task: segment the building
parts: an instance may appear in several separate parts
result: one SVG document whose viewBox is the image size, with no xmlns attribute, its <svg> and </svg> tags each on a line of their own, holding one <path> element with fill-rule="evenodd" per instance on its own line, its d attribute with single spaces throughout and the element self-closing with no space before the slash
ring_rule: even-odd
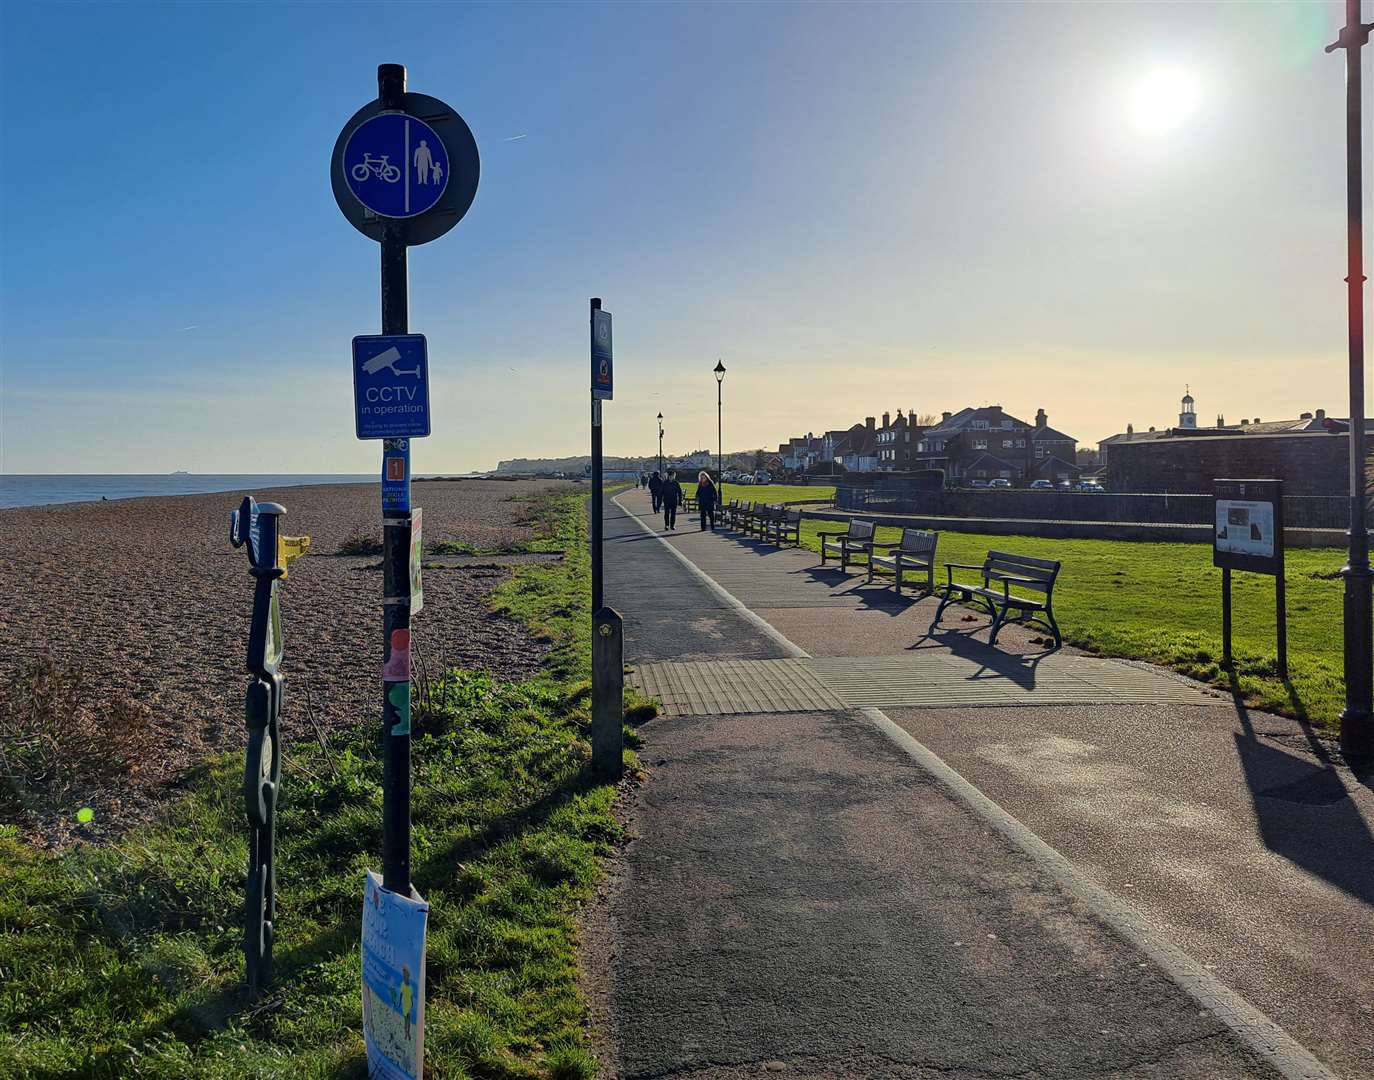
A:
<svg viewBox="0 0 1374 1080">
<path fill-rule="evenodd" d="M 1283 479 L 1288 494 L 1344 494 L 1347 490 L 1348 421 L 1327 417 L 1324 408 L 1302 413 L 1295 419 L 1265 421 L 1259 417 L 1242 419 L 1238 424 L 1228 425 L 1219 414 L 1215 426 L 1198 427 L 1192 394 L 1185 390 L 1176 427 L 1136 432 L 1133 427 L 1099 442 L 1099 460 L 1112 490 L 1134 492 L 1207 493 L 1216 478 L 1231 477 Z"/>
<path fill-rule="evenodd" d="M 886 411 L 882 417 L 882 426 L 876 430 L 875 440 L 877 457 L 876 468 L 881 471 L 909 471 L 916 467 L 916 448 L 921 434 L 925 429 L 915 424 L 914 412 L 909 411 L 905 417 L 899 408 L 894 422 Z"/>
<path fill-rule="evenodd" d="M 1077 478 L 1080 469 L 1076 463 L 1076 439 L 1049 426 L 1046 411 L 1039 408 L 1033 425 L 1005 412 L 999 404 L 977 408 L 968 407 L 957 413 L 944 412 L 939 423 L 922 431 L 916 441 L 911 468 L 943 468 L 948 483 L 955 484 L 969 480 L 1007 479 L 1014 484 L 1025 484 L 1042 478 L 1057 484 Z"/>
</svg>

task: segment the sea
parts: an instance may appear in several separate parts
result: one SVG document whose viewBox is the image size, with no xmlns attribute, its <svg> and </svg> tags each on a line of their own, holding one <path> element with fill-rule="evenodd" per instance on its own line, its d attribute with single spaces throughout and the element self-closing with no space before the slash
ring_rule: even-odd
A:
<svg viewBox="0 0 1374 1080">
<path fill-rule="evenodd" d="M 0 508 L 9 508 L 154 496 L 169 496 L 234 491 L 250 492 L 281 487 L 324 484 L 379 483 L 379 474 L 213 474 L 175 473 L 171 474 L 0 475 Z"/>
</svg>

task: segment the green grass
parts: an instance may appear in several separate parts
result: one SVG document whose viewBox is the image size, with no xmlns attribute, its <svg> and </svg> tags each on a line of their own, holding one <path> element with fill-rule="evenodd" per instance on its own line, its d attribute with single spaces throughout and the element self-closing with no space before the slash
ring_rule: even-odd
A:
<svg viewBox="0 0 1374 1080">
<path fill-rule="evenodd" d="M 83 846 L 58 855 L 36 851 L 9 828 L 0 829 L 0 1075 L 7 1077 L 363 1077 L 358 946 L 363 875 L 380 857 L 380 762 L 370 724 L 339 746 L 292 746 L 284 764 L 284 799 L 278 830 L 279 892 L 276 984 L 254 1002 L 242 993 L 242 878 L 246 852 L 239 758 L 222 757 L 194 774 L 167 816 L 103 847 Z M 431 905 L 426 1022 L 427 1077 L 436 1078 L 591 1077 L 596 1069 L 582 1041 L 585 1009 L 576 989 L 574 912 L 592 890 L 600 861 L 620 835 L 611 811 L 614 791 L 587 774 L 588 694 L 574 676 L 583 669 L 587 607 L 584 499 L 558 495 L 539 506 L 549 541 L 567 544 L 569 558 L 555 565 L 523 568 L 495 601 L 548 636 L 555 649 L 549 673 L 521 684 L 452 671 L 433 690 L 426 711 L 416 713 L 413 876 Z"/>
<path fill-rule="evenodd" d="M 767 485 L 743 485 L 726 483 L 723 489 L 723 498 L 727 503 L 730 499 L 771 504 L 806 502 L 833 502 L 836 488 L 832 485 L 821 486 L 771 484 Z M 687 488 L 684 484 L 684 490 L 695 490 Z"/>
<path fill-rule="evenodd" d="M 1055 613 L 1067 642 L 1091 652 L 1152 662 L 1226 689 L 1235 689 L 1253 706 L 1333 727 L 1343 706 L 1342 659 L 1342 582 L 1333 576 L 1344 562 L 1344 552 L 1333 548 L 1287 550 L 1288 652 L 1290 679 L 1286 684 L 1277 674 L 1274 578 L 1255 574 L 1233 573 L 1234 678 L 1222 669 L 1220 570 L 1212 566 L 1211 546 L 1197 544 L 1045 539 L 1033 537 L 941 532 L 936 562 L 980 563 L 990 548 L 1063 561 L 1064 565 L 1055 588 Z M 803 523 L 802 545 L 818 552 L 817 529 L 843 526 L 810 521 Z M 899 529 L 879 528 L 879 539 L 897 539 Z M 938 566 L 937 582 L 944 580 L 943 566 Z"/>
</svg>

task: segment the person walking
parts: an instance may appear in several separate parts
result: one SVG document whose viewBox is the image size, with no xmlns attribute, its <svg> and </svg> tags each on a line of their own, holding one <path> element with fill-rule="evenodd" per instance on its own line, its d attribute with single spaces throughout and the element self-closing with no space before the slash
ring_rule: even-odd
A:
<svg viewBox="0 0 1374 1080">
<path fill-rule="evenodd" d="M 683 492 L 677 479 L 675 471 L 670 470 L 667 477 L 662 483 L 659 497 L 664 513 L 665 530 L 675 530 L 677 509 L 683 498 Z"/>
<path fill-rule="evenodd" d="M 652 509 L 654 513 L 659 513 L 661 506 L 661 495 L 664 483 L 658 471 L 655 469 L 650 478 L 648 484 L 652 502 Z"/>
<path fill-rule="evenodd" d="M 703 470 L 699 474 L 696 492 L 696 496 L 699 513 L 700 526 L 702 531 L 709 528 L 714 531 L 718 506 L 718 491 L 708 471 Z"/>
</svg>

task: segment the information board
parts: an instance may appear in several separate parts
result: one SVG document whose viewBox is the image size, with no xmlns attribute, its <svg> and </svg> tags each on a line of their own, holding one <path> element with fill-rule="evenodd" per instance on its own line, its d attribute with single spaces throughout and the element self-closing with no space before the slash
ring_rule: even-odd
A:
<svg viewBox="0 0 1374 1080">
<path fill-rule="evenodd" d="M 1214 481 L 1214 566 L 1278 575 L 1283 572 L 1283 519 L 1282 482 L 1275 480 L 1219 480 Z"/>
</svg>

